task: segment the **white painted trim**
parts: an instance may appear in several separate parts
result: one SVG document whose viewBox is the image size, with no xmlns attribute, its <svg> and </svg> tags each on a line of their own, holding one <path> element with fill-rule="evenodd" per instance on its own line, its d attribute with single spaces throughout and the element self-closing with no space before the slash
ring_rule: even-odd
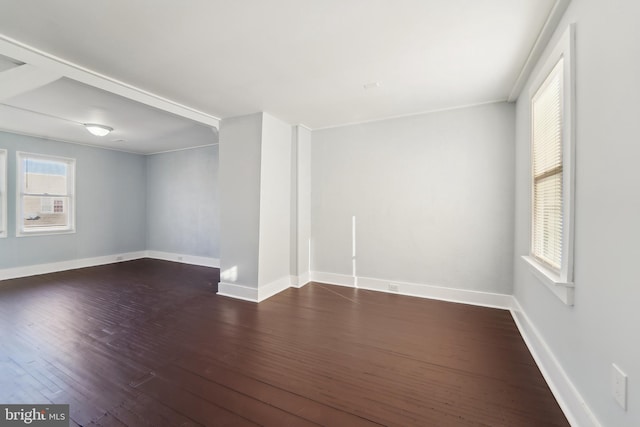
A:
<svg viewBox="0 0 640 427">
<path fill-rule="evenodd" d="M 232 283 L 223 282 L 219 282 L 217 295 L 219 295 L 233 298 L 253 302 L 258 302 L 258 290 L 257 288 L 240 285 Z"/>
<path fill-rule="evenodd" d="M 509 101 L 505 98 L 501 99 L 493 100 L 482 102 L 462 105 L 438 109 L 420 111 L 420 112 L 409 113 L 397 115 L 388 116 L 362 121 L 351 122 L 340 124 L 321 127 L 310 129 L 314 131 L 324 130 L 356 125 L 361 125 L 383 121 L 390 120 L 399 119 L 428 114 L 444 112 L 476 107 L 493 104 L 501 103 Z"/>
<path fill-rule="evenodd" d="M 57 272 L 121 262 L 126 261 L 147 258 L 171 261 L 214 268 L 219 268 L 220 261 L 215 258 L 203 257 L 146 250 L 141 251 L 72 260 L 16 267 L 4 269 L 0 269 L 0 281 L 10 279 Z"/>
<path fill-rule="evenodd" d="M 518 98 L 524 86 L 535 66 L 538 62 L 543 52 L 553 35 L 564 13 L 568 7 L 571 0 L 556 0 L 556 1 L 541 30 L 525 62 L 522 67 L 520 72 L 511 90 L 508 98 L 508 102 L 515 102 Z"/>
<path fill-rule="evenodd" d="M 260 286 L 258 289 L 258 298 L 257 302 L 263 301 L 291 287 L 293 276 L 284 276 L 265 285 Z"/>
<path fill-rule="evenodd" d="M 334 285 L 349 287 L 355 288 L 355 279 L 353 276 L 333 273 L 320 272 L 310 271 L 310 277 L 311 281 Z"/>
<path fill-rule="evenodd" d="M 43 51 L 2 34 L 0 34 L 0 54 L 19 61 L 41 68 L 46 71 L 60 75 L 107 91 L 158 109 L 211 126 L 219 128 L 219 118 L 152 93 L 71 62 Z"/>
<path fill-rule="evenodd" d="M 147 257 L 146 251 L 139 251 L 129 253 L 115 254 L 97 257 L 72 260 L 43 264 L 32 265 L 9 268 L 0 270 L 0 281 L 17 278 L 76 269 L 96 266 L 138 259 Z"/>
<path fill-rule="evenodd" d="M 276 280 L 260 287 L 252 287 L 219 281 L 217 294 L 220 295 L 237 299 L 258 303 L 263 301 L 291 287 L 293 276 L 284 276 Z"/>
<path fill-rule="evenodd" d="M 530 103 L 533 104 L 536 94 L 545 83 L 561 59 L 563 59 L 561 86 L 562 96 L 562 175 L 563 203 L 562 252 L 561 267 L 558 273 L 552 272 L 542 266 L 532 258 L 524 258 L 529 264 L 537 278 L 543 282 L 547 287 L 567 305 L 573 305 L 573 286 L 575 187 L 575 24 L 569 24 L 542 64 L 542 68 L 533 76 L 529 94 Z M 533 116 L 530 112 L 531 127 L 530 132 L 531 145 L 530 178 L 530 228 L 529 232 L 530 254 L 533 254 L 533 230 L 534 226 L 533 211 L 533 131 Z"/>
<path fill-rule="evenodd" d="M 447 301 L 508 310 L 512 308 L 512 295 L 484 292 L 405 282 L 364 277 L 357 277 L 357 288 L 361 289 L 393 293 L 408 296 L 442 300 Z M 353 276 L 340 274 L 321 272 L 311 272 L 310 278 L 314 282 L 349 287 L 355 287 L 356 280 Z M 389 284 L 397 285 L 399 292 L 389 291 Z"/>
<path fill-rule="evenodd" d="M 514 298 L 511 313 L 521 335 L 548 385 L 572 427 L 601 427 L 601 425 L 563 368 L 538 330 L 523 310 L 518 301 Z"/>
<path fill-rule="evenodd" d="M 160 154 L 171 153 L 201 148 L 219 145 L 219 143 L 213 143 L 209 144 L 206 144 L 197 146 L 180 148 L 155 152 L 149 153 L 142 153 L 147 156 L 148 156 Z"/>
<path fill-rule="evenodd" d="M 16 161 L 16 188 L 15 197 L 16 203 L 15 210 L 16 214 L 15 237 L 20 238 L 25 237 L 51 235 L 72 234 L 76 233 L 76 159 L 52 155 L 19 151 L 16 151 L 15 155 Z M 27 230 L 24 224 L 25 212 L 23 212 L 24 205 L 23 198 L 30 195 L 39 196 L 43 194 L 35 193 L 23 193 L 25 174 L 23 167 L 23 159 L 34 159 L 46 161 L 56 161 L 62 163 L 66 163 L 67 167 L 66 181 L 67 193 L 59 196 L 68 197 L 69 205 L 67 208 L 68 220 L 68 226 L 64 227 L 59 226 L 45 227 L 37 229 Z"/>
<path fill-rule="evenodd" d="M 292 287 L 299 288 L 301 288 L 311 282 L 310 276 L 309 272 L 305 272 L 298 276 L 294 282 L 292 282 Z"/>
<path fill-rule="evenodd" d="M 149 258 L 183 263 L 186 264 L 194 265 L 217 268 L 220 268 L 220 260 L 216 258 L 173 253 L 164 252 L 160 251 L 148 250 L 145 255 Z"/>
<path fill-rule="evenodd" d="M 548 288 L 562 301 L 567 305 L 572 306 L 574 305 L 574 284 L 570 282 L 565 282 L 560 279 L 558 275 L 543 266 L 532 257 L 528 256 L 522 256 L 521 258 L 526 262 L 534 276 Z"/>
<path fill-rule="evenodd" d="M 477 291 L 413 283 L 396 281 L 362 277 L 358 277 L 358 288 L 362 289 L 392 293 L 408 296 L 440 300 L 486 307 L 510 310 L 512 307 L 513 295 Z M 389 284 L 397 285 L 398 291 L 389 291 Z"/>
</svg>

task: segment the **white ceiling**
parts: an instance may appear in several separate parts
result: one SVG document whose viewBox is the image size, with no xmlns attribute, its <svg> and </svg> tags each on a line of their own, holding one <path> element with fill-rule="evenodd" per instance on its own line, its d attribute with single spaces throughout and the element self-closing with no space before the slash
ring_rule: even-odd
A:
<svg viewBox="0 0 640 427">
<path fill-rule="evenodd" d="M 0 55 L 0 72 L 8 70 L 13 68 L 21 64 L 12 59 L 2 55 Z"/>
<path fill-rule="evenodd" d="M 189 147 L 208 145 L 218 143 L 217 130 L 163 111 L 158 110 L 93 87 L 66 78 L 62 78 L 51 83 L 0 102 L 0 128 L 24 134 L 39 135 L 61 140 L 144 154 L 154 153 Z M 115 129 L 105 137 L 98 137 L 91 134 L 83 127 L 84 123 L 107 124 Z"/>
<path fill-rule="evenodd" d="M 508 97 L 556 0 L 191 0 L 187 2 L 163 0 L 112 0 L 101 2 L 74 0 L 0 0 L 0 34 L 94 71 L 220 118 L 265 111 L 292 124 L 300 123 L 315 129 L 343 124 L 503 100 Z M 64 89 L 57 82 L 16 98 L 30 107 L 44 109 L 47 114 L 59 115 L 58 104 L 37 100 L 40 91 Z M 76 107 L 67 104 L 65 111 L 84 121 Z M 365 90 L 364 85 L 379 81 L 379 87 Z M 153 135 L 141 131 L 141 141 Z M 118 129 L 118 123 L 104 123 Z"/>
</svg>

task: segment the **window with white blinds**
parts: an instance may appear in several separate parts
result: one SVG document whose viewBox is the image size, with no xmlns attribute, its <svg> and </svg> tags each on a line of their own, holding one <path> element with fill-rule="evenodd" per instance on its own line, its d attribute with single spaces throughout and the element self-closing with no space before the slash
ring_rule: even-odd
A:
<svg viewBox="0 0 640 427">
<path fill-rule="evenodd" d="M 575 59 L 574 55 L 575 25 L 570 24 L 550 51 L 536 74 L 532 76 L 528 98 L 530 109 L 531 170 L 530 175 L 531 191 L 530 252 L 521 258 L 530 266 L 532 274 L 567 305 L 573 305 L 575 285 L 573 281 L 573 260 L 575 149 L 575 118 L 573 105 L 575 101 Z"/>
<path fill-rule="evenodd" d="M 7 237 L 7 151 L 3 149 L 0 149 L 0 238 Z"/>
<path fill-rule="evenodd" d="M 559 272 L 562 266 L 563 236 L 563 77 L 563 59 L 561 58 L 549 75 L 535 94 L 532 100 L 532 169 L 533 173 L 532 216 L 532 255 L 538 260 L 554 270 Z"/>
</svg>

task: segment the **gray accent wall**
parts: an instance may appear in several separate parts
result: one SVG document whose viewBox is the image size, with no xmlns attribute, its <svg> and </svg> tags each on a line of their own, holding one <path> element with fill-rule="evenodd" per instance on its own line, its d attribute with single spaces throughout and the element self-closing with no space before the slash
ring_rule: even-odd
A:
<svg viewBox="0 0 640 427">
<path fill-rule="evenodd" d="M 576 116 L 574 281 L 575 285 L 575 305 L 568 307 L 540 282 L 521 258 L 529 252 L 530 184 L 530 100 L 531 79 L 524 88 L 517 103 L 515 255 L 514 294 L 531 321 L 602 426 L 630 427 L 640 425 L 640 289 L 636 264 L 640 258 L 640 142 L 640 105 L 637 98 L 640 93 L 640 24 L 640 2 L 617 0 L 607 1 L 573 0 L 567 10 L 549 46 L 551 49 L 570 23 L 576 23 L 576 101 L 574 112 Z M 629 377 L 627 411 L 618 406 L 612 395 L 612 363 L 616 363 Z M 544 54 L 534 74 L 545 60 L 548 54 Z"/>
<path fill-rule="evenodd" d="M 487 105 L 316 131 L 312 132 L 311 175 L 311 197 L 312 271 L 352 275 L 352 216 L 356 216 L 356 250 L 357 276 L 478 291 L 511 294 L 512 287 L 514 176 L 514 104 L 497 103 Z"/>
<path fill-rule="evenodd" d="M 146 161 L 144 156 L 27 136 L 0 132 L 0 148 L 8 149 L 8 237 L 0 240 L 0 269 L 94 257 L 145 250 L 146 237 L 145 201 L 146 195 Z M 16 237 L 16 151 L 21 151 L 76 159 L 76 232 L 72 234 Z"/>
<path fill-rule="evenodd" d="M 218 183 L 219 150 L 217 145 L 208 146 L 147 156 L 147 195 L 146 199 L 147 249 L 157 251 L 206 257 L 219 259 L 220 221 Z"/>
</svg>

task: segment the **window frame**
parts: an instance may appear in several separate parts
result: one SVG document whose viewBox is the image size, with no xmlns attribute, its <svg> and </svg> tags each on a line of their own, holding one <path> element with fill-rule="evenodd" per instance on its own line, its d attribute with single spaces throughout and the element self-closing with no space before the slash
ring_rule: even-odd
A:
<svg viewBox="0 0 640 427">
<path fill-rule="evenodd" d="M 573 265 L 574 261 L 574 210 L 575 166 L 575 60 L 574 55 L 575 33 L 575 24 L 571 24 L 565 31 L 534 78 L 528 95 L 530 124 L 529 134 L 530 138 L 530 168 L 529 173 L 530 185 L 529 254 L 522 257 L 531 268 L 534 275 L 567 305 L 573 305 L 574 301 Z M 533 100 L 561 59 L 563 60 L 561 86 L 562 142 L 562 184 L 563 188 L 562 199 L 563 226 L 562 237 L 562 255 L 560 268 L 556 270 L 534 256 L 533 252 L 534 220 L 534 192 L 533 149 Z"/>
<path fill-rule="evenodd" d="M 0 238 L 6 238 L 8 235 L 8 218 L 7 220 L 8 210 L 7 206 L 8 200 L 7 191 L 8 187 L 7 183 L 8 179 L 8 151 L 5 149 L 0 149 Z"/>
<path fill-rule="evenodd" d="M 76 159 L 50 155 L 25 152 L 18 151 L 16 154 L 16 237 L 37 236 L 63 234 L 70 234 L 76 232 L 75 220 L 76 216 L 76 185 L 75 181 L 76 173 Z M 23 158 L 37 159 L 45 161 L 50 161 L 66 163 L 67 167 L 67 194 L 63 197 L 68 197 L 69 203 L 67 208 L 68 222 L 67 226 L 55 226 L 30 229 L 26 229 L 24 225 L 23 198 L 26 196 L 42 196 L 45 194 L 33 193 L 23 193 L 24 176 L 23 163 Z M 52 206 L 57 195 L 46 195 L 52 197 Z"/>
</svg>

